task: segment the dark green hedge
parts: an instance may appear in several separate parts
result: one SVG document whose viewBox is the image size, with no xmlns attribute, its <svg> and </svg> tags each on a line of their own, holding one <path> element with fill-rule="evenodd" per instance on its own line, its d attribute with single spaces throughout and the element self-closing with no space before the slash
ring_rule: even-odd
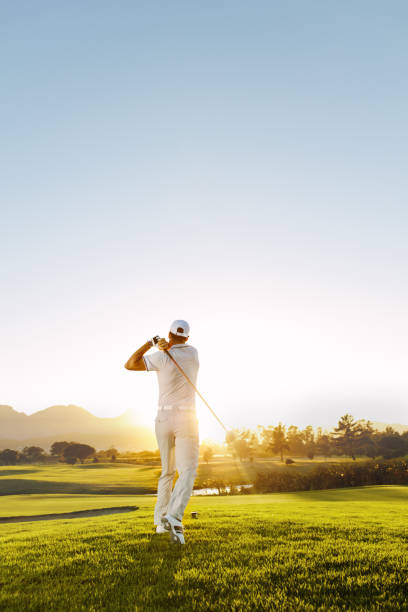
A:
<svg viewBox="0 0 408 612">
<path fill-rule="evenodd" d="M 354 463 L 338 463 L 327 466 L 318 466 L 308 473 L 302 474 L 295 472 L 266 472 L 258 473 L 254 482 L 254 492 L 282 492 L 326 489 L 370 485 L 395 484 L 408 485 L 408 461 L 404 459 L 394 459 L 385 461 L 369 461 Z"/>
</svg>

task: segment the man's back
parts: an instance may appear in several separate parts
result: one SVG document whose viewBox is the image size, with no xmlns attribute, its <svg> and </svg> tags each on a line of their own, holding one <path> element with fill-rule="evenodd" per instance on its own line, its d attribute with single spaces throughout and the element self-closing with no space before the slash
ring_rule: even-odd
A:
<svg viewBox="0 0 408 612">
<path fill-rule="evenodd" d="M 157 372 L 159 387 L 159 407 L 172 406 L 193 409 L 195 408 L 195 391 L 165 351 L 159 351 L 149 356 L 145 355 L 144 360 L 147 370 Z M 175 344 L 169 350 L 170 353 L 194 384 L 196 383 L 199 366 L 198 351 L 190 345 L 184 344 Z"/>
</svg>

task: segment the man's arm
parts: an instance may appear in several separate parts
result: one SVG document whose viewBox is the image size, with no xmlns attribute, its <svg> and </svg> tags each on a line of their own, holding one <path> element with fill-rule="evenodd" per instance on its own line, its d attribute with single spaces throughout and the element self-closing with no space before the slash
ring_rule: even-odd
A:
<svg viewBox="0 0 408 612">
<path fill-rule="evenodd" d="M 141 347 L 129 358 L 124 367 L 129 370 L 136 371 L 145 371 L 146 367 L 143 358 L 143 356 L 153 345 L 152 341 L 149 340 Z"/>
</svg>

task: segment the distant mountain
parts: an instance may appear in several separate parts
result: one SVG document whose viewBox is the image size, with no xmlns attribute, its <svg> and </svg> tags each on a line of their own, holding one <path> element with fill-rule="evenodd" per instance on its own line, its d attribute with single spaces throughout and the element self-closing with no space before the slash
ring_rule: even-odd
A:
<svg viewBox="0 0 408 612">
<path fill-rule="evenodd" d="M 385 431 L 386 427 L 390 427 L 393 429 L 397 432 L 401 434 L 408 430 L 408 425 L 396 424 L 390 424 L 379 422 L 371 422 L 372 427 L 377 430 L 380 431 Z"/>
<path fill-rule="evenodd" d="M 11 406 L 0 405 L 0 448 L 11 448 L 17 450 L 29 445 L 36 445 L 48 449 L 53 442 L 65 440 L 87 443 L 98 449 L 105 449 L 113 446 L 122 451 L 129 451 L 152 450 L 157 448 L 156 442 L 152 428 L 134 425 L 127 417 L 126 413 L 114 418 L 105 418 L 97 417 L 81 407 L 73 405 L 67 405 L 53 406 L 37 412 L 31 415 L 15 411 Z"/>
</svg>

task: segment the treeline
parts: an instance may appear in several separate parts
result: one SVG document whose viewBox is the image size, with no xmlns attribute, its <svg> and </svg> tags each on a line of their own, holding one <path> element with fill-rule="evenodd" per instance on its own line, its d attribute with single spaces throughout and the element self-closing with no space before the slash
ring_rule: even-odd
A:
<svg viewBox="0 0 408 612">
<path fill-rule="evenodd" d="M 108 449 L 96 451 L 91 445 L 74 442 L 60 441 L 56 441 L 51 446 L 49 454 L 40 446 L 32 446 L 26 447 L 21 451 L 9 449 L 0 450 L 0 465 L 11 465 L 41 463 L 48 464 L 59 462 L 73 465 L 78 462 L 83 463 L 86 461 L 95 463 L 102 462 L 120 462 L 140 464 L 154 462 L 159 463 L 160 459 L 159 451 L 145 451 L 120 453 L 116 448 L 112 447 Z"/>
<path fill-rule="evenodd" d="M 115 461 L 118 455 L 117 449 L 113 448 L 106 450 L 97 451 L 92 446 L 75 442 L 59 441 L 53 443 L 48 454 L 43 448 L 36 446 L 25 447 L 22 451 L 17 451 L 10 449 L 5 449 L 0 452 L 0 465 L 11 465 L 41 463 L 55 463 L 55 461 L 63 462 L 71 465 L 78 462 L 83 463 L 88 459 L 92 458 L 93 462 L 104 461 Z"/>
<path fill-rule="evenodd" d="M 408 455 L 408 430 L 401 434 L 389 427 L 384 431 L 375 430 L 369 421 L 362 420 L 356 421 L 351 415 L 347 414 L 340 418 L 337 426 L 330 432 L 308 426 L 302 430 L 292 425 L 287 427 L 281 423 L 275 426 L 258 426 L 257 430 L 243 429 L 235 429 L 227 435 L 226 445 L 222 446 L 208 443 L 201 446 L 201 458 L 208 463 L 217 454 L 229 454 L 241 461 L 252 461 L 257 457 L 279 457 L 283 462 L 285 455 L 287 464 L 294 461 L 289 457 L 306 457 L 312 460 L 316 456 L 322 456 L 326 458 L 342 456 L 351 457 L 354 461 L 357 457 L 380 458 L 389 459 Z M 121 461 L 135 463 L 157 462 L 159 458 L 159 451 L 143 451 L 135 453 L 119 453 L 116 448 L 97 451 L 92 446 L 75 442 L 56 441 L 52 445 L 49 453 L 37 446 L 25 447 L 21 452 L 9 449 L 0 450 L 0 465 L 13 465 L 29 463 L 51 463 L 58 461 L 73 464 L 90 460 L 94 462 L 105 461 Z"/>
<path fill-rule="evenodd" d="M 234 456 L 242 461 L 247 460 L 251 461 L 256 457 L 280 456 L 282 462 L 285 456 L 306 457 L 312 459 L 317 455 L 325 457 L 345 456 L 350 457 L 354 460 L 359 456 L 374 458 L 381 457 L 386 459 L 404 456 L 408 453 L 408 430 L 401 435 L 390 427 L 381 432 L 373 428 L 370 422 L 365 420 L 355 421 L 351 415 L 347 414 L 341 417 L 336 428 L 330 432 L 324 432 L 320 427 L 315 431 L 310 425 L 302 430 L 295 426 L 287 427 L 280 423 L 276 426 L 263 427 L 259 426 L 256 431 L 247 429 L 243 430 L 234 430 L 227 438 L 229 452 Z"/>
</svg>

